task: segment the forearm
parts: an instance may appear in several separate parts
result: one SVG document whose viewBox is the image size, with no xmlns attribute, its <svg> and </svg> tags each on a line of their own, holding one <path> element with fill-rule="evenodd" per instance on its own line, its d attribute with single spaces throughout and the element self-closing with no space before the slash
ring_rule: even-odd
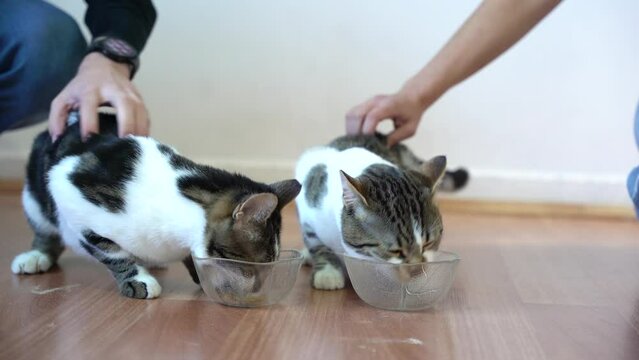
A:
<svg viewBox="0 0 639 360">
<path fill-rule="evenodd" d="M 143 49 L 152 31 L 157 15 L 154 6 L 150 0 L 85 0 L 88 5 L 87 11 L 85 17 L 85 21 L 93 37 L 104 36 L 111 36 L 124 40 L 132 46 L 140 53 Z"/>
<path fill-rule="evenodd" d="M 407 81 L 402 90 L 407 91 L 419 97 L 419 101 L 426 108 L 449 89 L 467 78 L 485 66 L 512 46 L 559 4 L 560 0 L 485 0 L 462 26 L 453 37 L 421 71 Z"/>
</svg>

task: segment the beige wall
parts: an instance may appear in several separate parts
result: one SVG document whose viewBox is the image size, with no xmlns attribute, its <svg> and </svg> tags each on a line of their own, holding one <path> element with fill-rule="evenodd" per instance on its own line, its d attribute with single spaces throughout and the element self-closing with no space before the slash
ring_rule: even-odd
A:
<svg viewBox="0 0 639 360">
<path fill-rule="evenodd" d="M 142 59 L 142 67 L 136 81 L 146 100 L 153 122 L 153 135 L 194 159 L 245 172 L 262 180 L 288 176 L 296 158 L 306 147 L 321 144 L 343 132 L 343 114 L 352 106 L 376 93 L 393 91 L 435 53 L 476 5 L 477 1 L 297 1 L 157 1 L 158 23 Z M 475 175 L 469 188 L 459 196 L 499 199 L 536 200 L 590 203 L 628 204 L 624 187 L 625 175 L 638 161 L 632 135 L 633 112 L 639 98 L 639 43 L 636 38 L 639 19 L 639 1 L 619 0 L 614 2 L 566 1 L 529 36 L 486 69 L 448 93 L 427 112 L 419 132 L 409 143 L 421 156 L 447 154 L 451 164 L 468 166 Z M 18 176 L 34 130 L 0 136 L 0 171 L 3 177 Z M 81 20 L 84 3 L 76 0 L 53 1 Z"/>
</svg>

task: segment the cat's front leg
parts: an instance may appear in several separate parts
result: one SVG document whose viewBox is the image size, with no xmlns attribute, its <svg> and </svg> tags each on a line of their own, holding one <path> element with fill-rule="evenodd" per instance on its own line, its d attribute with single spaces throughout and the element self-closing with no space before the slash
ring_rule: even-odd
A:
<svg viewBox="0 0 639 360">
<path fill-rule="evenodd" d="M 100 236 L 90 231 L 83 233 L 85 239 L 81 241 L 82 247 L 90 254 L 109 268 L 117 283 L 121 294 L 128 297 L 142 299 L 149 299 L 158 297 L 161 292 L 161 287 L 155 278 L 148 272 L 146 268 L 138 264 L 134 256 L 124 250 L 114 242 L 106 238 Z"/>
<path fill-rule="evenodd" d="M 314 288 L 324 290 L 335 290 L 344 288 L 346 274 L 344 265 L 338 255 L 333 252 L 331 248 L 325 245 L 318 236 L 314 229 L 308 223 L 303 223 L 302 227 L 303 233 L 303 237 L 306 248 L 310 257 L 309 261 L 312 267 L 311 284 Z"/>
<path fill-rule="evenodd" d="M 309 249 L 309 252 L 311 256 L 313 269 L 311 279 L 312 286 L 317 289 L 326 290 L 335 290 L 344 288 L 346 275 L 345 269 L 344 265 L 338 255 L 333 252 L 328 246 L 323 245 L 319 245 Z"/>
</svg>

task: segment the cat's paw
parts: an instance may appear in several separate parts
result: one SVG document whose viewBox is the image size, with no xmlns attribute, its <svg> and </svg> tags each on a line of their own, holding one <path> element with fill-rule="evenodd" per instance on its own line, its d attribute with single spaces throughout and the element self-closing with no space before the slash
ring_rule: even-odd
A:
<svg viewBox="0 0 639 360">
<path fill-rule="evenodd" d="M 150 299 L 158 297 L 163 290 L 155 278 L 149 274 L 145 273 L 140 273 L 135 276 L 122 282 L 120 285 L 120 290 L 122 295 L 132 298 L 141 299 Z"/>
<path fill-rule="evenodd" d="M 52 267 L 53 263 L 48 255 L 38 250 L 30 250 L 32 251 L 25 252 L 15 257 L 11 265 L 11 269 L 14 274 L 33 274 L 48 271 Z"/>
<path fill-rule="evenodd" d="M 314 272 L 312 276 L 312 286 L 317 289 L 324 290 L 335 290 L 344 288 L 345 284 L 345 278 L 343 273 L 341 269 L 334 267 L 332 264 L 328 263 L 321 269 Z"/>
</svg>

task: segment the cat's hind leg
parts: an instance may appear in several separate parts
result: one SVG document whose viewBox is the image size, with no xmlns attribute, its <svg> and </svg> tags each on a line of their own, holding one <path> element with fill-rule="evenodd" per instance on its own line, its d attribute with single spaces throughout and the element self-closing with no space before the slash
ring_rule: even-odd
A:
<svg viewBox="0 0 639 360">
<path fill-rule="evenodd" d="M 12 272 L 16 274 L 33 274 L 48 271 L 57 261 L 59 257 L 64 250 L 64 245 L 62 241 L 57 227 L 44 214 L 40 205 L 34 198 L 27 185 L 22 193 L 22 200 L 25 214 L 31 227 L 34 232 L 34 237 L 31 250 L 17 255 L 12 262 L 11 267 Z"/>
<path fill-rule="evenodd" d="M 84 238 L 81 242 L 81 245 L 87 252 L 109 268 L 116 281 L 121 294 L 128 297 L 142 299 L 149 299 L 158 297 L 161 292 L 161 287 L 157 281 L 147 270 L 144 266 L 139 265 L 134 256 L 109 239 L 100 236 L 91 231 L 87 231 L 83 233 Z"/>
<path fill-rule="evenodd" d="M 314 288 L 324 290 L 335 290 L 344 288 L 346 277 L 346 270 L 339 256 L 329 247 L 323 244 L 315 232 L 306 223 L 303 227 L 303 232 L 304 242 L 310 256 L 310 262 L 312 266 L 311 284 Z"/>
</svg>

